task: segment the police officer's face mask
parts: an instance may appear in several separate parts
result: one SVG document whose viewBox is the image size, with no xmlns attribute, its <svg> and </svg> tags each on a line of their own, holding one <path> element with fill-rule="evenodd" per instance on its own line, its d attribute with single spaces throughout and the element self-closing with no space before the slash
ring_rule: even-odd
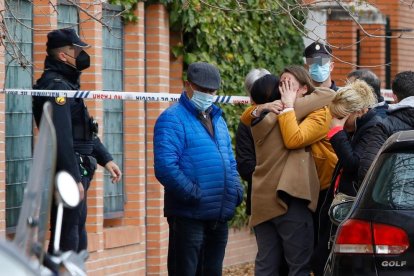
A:
<svg viewBox="0 0 414 276">
<path fill-rule="evenodd" d="M 313 80 L 317 82 L 321 83 L 328 79 L 328 78 L 330 74 L 330 64 L 329 62 L 321 66 L 321 65 L 315 63 L 310 65 L 309 70 L 310 75 Z"/>
<path fill-rule="evenodd" d="M 76 58 L 76 68 L 80 71 L 84 70 L 90 67 L 90 57 L 86 52 L 82 50 L 78 55 Z"/>
</svg>

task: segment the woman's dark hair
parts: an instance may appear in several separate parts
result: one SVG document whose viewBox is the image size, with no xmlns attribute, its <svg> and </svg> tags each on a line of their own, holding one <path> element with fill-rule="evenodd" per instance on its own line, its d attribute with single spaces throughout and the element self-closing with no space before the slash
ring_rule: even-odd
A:
<svg viewBox="0 0 414 276">
<path fill-rule="evenodd" d="M 301 86 L 307 86 L 307 95 L 312 93 L 315 89 L 310 76 L 308 72 L 303 66 L 297 65 L 286 66 L 285 68 L 281 75 L 284 73 L 289 73 L 293 75 L 297 80 Z"/>
<path fill-rule="evenodd" d="M 251 97 L 253 101 L 257 104 L 262 104 L 273 101 L 281 99 L 281 95 L 279 89 L 279 78 L 272 74 L 268 74 L 256 80 L 253 85 L 251 89 Z"/>
</svg>

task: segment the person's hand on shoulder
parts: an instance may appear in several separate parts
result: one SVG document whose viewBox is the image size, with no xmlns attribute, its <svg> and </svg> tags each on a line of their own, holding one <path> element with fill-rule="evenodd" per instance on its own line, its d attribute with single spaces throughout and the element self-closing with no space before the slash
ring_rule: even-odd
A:
<svg viewBox="0 0 414 276">
<path fill-rule="evenodd" d="M 116 183 L 120 181 L 122 176 L 122 173 L 118 166 L 115 162 L 111 161 L 110 160 L 107 164 L 106 162 L 105 168 L 111 175 L 111 179 L 112 183 Z"/>
<path fill-rule="evenodd" d="M 271 112 L 272 112 L 278 115 L 283 109 L 283 104 L 281 100 L 275 100 L 275 101 L 263 104 L 257 105 L 257 106 L 253 111 L 252 113 L 253 117 L 260 117 L 261 115 L 264 111 Z"/>
</svg>

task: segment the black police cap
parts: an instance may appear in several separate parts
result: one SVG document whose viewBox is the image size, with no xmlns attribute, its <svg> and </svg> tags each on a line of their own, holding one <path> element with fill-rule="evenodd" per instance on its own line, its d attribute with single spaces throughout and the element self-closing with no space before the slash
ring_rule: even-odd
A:
<svg viewBox="0 0 414 276">
<path fill-rule="evenodd" d="M 47 44 L 46 42 L 47 49 L 53 49 L 71 45 L 81 47 L 89 47 L 89 45 L 81 40 L 74 29 L 70 28 L 66 28 L 64 29 L 60 29 L 49 32 L 47 36 Z"/>
<path fill-rule="evenodd" d="M 322 43 L 317 42 L 313 42 L 313 43 L 306 47 L 304 52 L 304 56 L 307 58 L 320 57 L 330 57 L 332 54 L 332 50 L 329 46 Z"/>
</svg>

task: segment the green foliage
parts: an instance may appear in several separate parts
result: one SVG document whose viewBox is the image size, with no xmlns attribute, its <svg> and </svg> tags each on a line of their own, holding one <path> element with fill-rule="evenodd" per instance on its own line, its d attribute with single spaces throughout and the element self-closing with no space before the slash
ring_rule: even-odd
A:
<svg viewBox="0 0 414 276">
<path fill-rule="evenodd" d="M 122 17 L 125 23 L 132 22 L 136 22 L 138 18 L 137 17 L 134 13 L 135 10 L 137 6 L 137 3 L 145 0 L 109 0 L 108 3 L 114 5 L 122 6 L 124 10 L 122 14 Z"/>
<path fill-rule="evenodd" d="M 241 228 L 247 226 L 249 217 L 248 216 L 246 213 L 246 200 L 247 186 L 247 182 L 243 181 L 242 182 L 244 189 L 244 199 L 240 206 L 237 207 L 233 218 L 230 222 L 231 227 L 236 228 Z"/>
<path fill-rule="evenodd" d="M 134 12 L 139 2 L 145 2 L 147 6 L 148 5 L 153 4 L 162 4 L 166 5 L 169 3 L 173 2 L 175 0 L 108 0 L 109 4 L 118 5 L 122 6 L 124 10 L 122 14 L 125 23 L 133 23 L 137 22 L 138 17 L 134 14 Z"/>
<path fill-rule="evenodd" d="M 245 95 L 244 86 L 244 78 L 249 71 L 254 68 L 265 68 L 275 74 L 279 74 L 286 65 L 295 64 L 302 64 L 303 41 L 299 31 L 293 26 L 288 15 L 282 13 L 279 1 L 251 0 L 243 1 L 244 5 L 241 8 L 235 0 L 206 0 L 207 5 L 198 0 L 182 0 L 168 1 L 159 1 L 166 4 L 170 14 L 170 25 L 173 30 L 182 32 L 183 42 L 171 47 L 174 55 L 183 55 L 185 64 L 184 69 L 189 64 L 196 61 L 204 61 L 214 64 L 219 68 L 222 78 L 222 86 L 218 94 L 233 95 Z M 239 117 L 245 106 L 222 105 L 233 141 L 239 121 Z M 232 225 L 239 227 L 247 224 L 247 220 L 243 204 L 236 212 Z M 284 0 L 283 6 L 295 1 Z M 298 15 L 290 14 L 302 22 Z M 218 4 L 222 9 L 215 8 Z"/>
</svg>

